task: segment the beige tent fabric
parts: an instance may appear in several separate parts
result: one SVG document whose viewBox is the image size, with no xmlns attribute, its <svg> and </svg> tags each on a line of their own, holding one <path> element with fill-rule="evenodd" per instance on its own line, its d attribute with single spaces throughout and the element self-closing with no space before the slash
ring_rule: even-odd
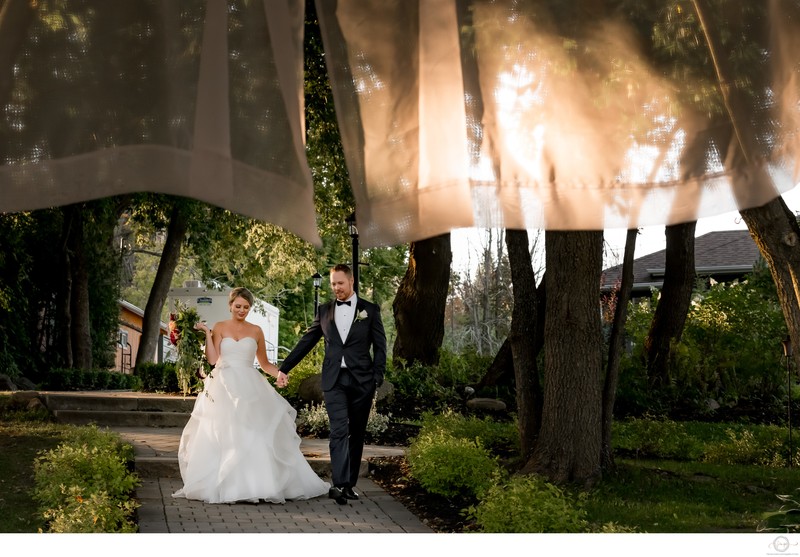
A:
<svg viewBox="0 0 800 557">
<path fill-rule="evenodd" d="M 599 2 L 557 0 L 317 0 L 316 4 L 356 208 L 361 246 L 396 245 L 465 227 L 598 229 L 678 223 L 766 203 L 798 183 L 800 139 L 800 3 L 796 0 L 733 2 L 718 0 L 623 0 Z M 304 0 L 169 0 L 36 2 L 1 0 L 0 15 L 0 211 L 25 211 L 140 190 L 193 197 L 282 227 L 319 246 L 311 176 L 305 155 L 302 74 Z M 654 28 L 665 37 L 683 36 L 678 53 L 653 42 Z M 30 23 L 15 26 L 12 7 L 36 10 Z"/>
<path fill-rule="evenodd" d="M 305 155 L 302 85 L 303 2 L 288 0 L 250 2 L 154 0 L 118 3 L 102 0 L 64 3 L 41 2 L 14 59 L 16 77 L 6 107 L 6 125 L 0 128 L 0 211 L 12 212 L 57 206 L 124 193 L 147 191 L 172 194 L 197 199 L 283 227 L 315 245 L 321 245 L 316 226 L 312 180 Z"/>
<path fill-rule="evenodd" d="M 722 40 L 721 65 L 736 57 L 736 49 L 769 33 L 771 53 L 762 52 L 763 60 L 733 64 L 731 87 L 753 104 L 742 108 L 749 126 L 753 113 L 772 129 L 745 129 L 752 142 L 741 149 L 731 135 L 730 116 L 721 101 L 707 42 L 700 36 L 702 52 L 686 54 L 695 66 L 678 80 L 648 54 L 633 22 L 611 14 L 588 12 L 594 3 L 496 0 L 318 0 L 317 5 L 357 207 L 357 217 L 366 245 L 399 243 L 469 226 L 576 230 L 672 224 L 765 204 L 798 182 L 798 69 L 796 57 L 800 23 L 796 1 L 771 0 L 765 10 L 712 0 L 698 0 L 712 9 L 715 24 L 738 36 Z M 640 4 L 660 17 L 686 18 L 686 28 L 700 34 L 693 2 L 644 2 Z"/>
</svg>

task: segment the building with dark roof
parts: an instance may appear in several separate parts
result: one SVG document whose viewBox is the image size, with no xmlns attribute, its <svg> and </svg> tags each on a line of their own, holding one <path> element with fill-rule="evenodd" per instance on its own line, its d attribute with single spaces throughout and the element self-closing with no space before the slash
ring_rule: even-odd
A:
<svg viewBox="0 0 800 557">
<path fill-rule="evenodd" d="M 725 282 L 740 278 L 753 271 L 754 264 L 762 257 L 748 230 L 729 230 L 712 232 L 695 238 L 695 266 L 697 276 L 713 279 L 718 282 Z M 634 259 L 632 297 L 636 298 L 650 295 L 651 288 L 660 289 L 663 284 L 666 249 Z M 622 264 L 603 270 L 602 291 L 609 291 L 617 287 L 621 279 Z"/>
</svg>

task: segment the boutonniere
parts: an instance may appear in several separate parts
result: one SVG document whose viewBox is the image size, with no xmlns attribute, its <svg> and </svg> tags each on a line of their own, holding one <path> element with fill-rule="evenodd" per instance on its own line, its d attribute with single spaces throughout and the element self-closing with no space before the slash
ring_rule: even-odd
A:
<svg viewBox="0 0 800 557">
<path fill-rule="evenodd" d="M 368 316 L 367 311 L 364 309 L 360 310 L 362 311 L 357 312 L 354 321 L 357 322 L 366 319 Z"/>
</svg>

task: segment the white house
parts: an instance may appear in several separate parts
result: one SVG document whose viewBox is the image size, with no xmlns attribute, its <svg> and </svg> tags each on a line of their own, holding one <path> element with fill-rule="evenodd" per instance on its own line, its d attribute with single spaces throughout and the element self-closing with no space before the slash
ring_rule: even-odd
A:
<svg viewBox="0 0 800 557">
<path fill-rule="evenodd" d="M 200 281 L 186 281 L 185 286 L 169 289 L 169 301 L 170 313 L 175 311 L 177 301 L 188 307 L 196 308 L 201 319 L 206 321 L 209 327 L 213 327 L 216 322 L 230 318 L 230 313 L 228 303 L 228 297 L 232 288 L 226 287 L 219 289 L 204 286 Z M 267 358 L 273 363 L 277 362 L 279 322 L 279 308 L 257 298 L 246 320 L 260 326 L 263 330 L 266 342 Z"/>
</svg>

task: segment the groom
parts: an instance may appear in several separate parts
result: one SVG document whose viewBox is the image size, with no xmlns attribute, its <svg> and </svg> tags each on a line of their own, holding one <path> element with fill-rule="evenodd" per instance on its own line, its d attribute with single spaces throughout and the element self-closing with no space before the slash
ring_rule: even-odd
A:
<svg viewBox="0 0 800 557">
<path fill-rule="evenodd" d="M 319 306 L 315 320 L 280 366 L 276 382 L 279 387 L 286 386 L 288 373 L 311 351 L 322 337 L 325 341 L 325 352 L 322 367 L 322 386 L 326 408 L 330 423 L 330 449 L 333 487 L 329 489 L 329 497 L 342 505 L 359 498 L 353 488 L 358 479 L 366 429 L 376 389 L 383 383 L 386 363 L 386 340 L 379 307 L 374 303 L 358 298 L 353 289 L 354 280 L 351 268 L 344 264 L 338 264 L 330 270 L 331 286 L 336 299 Z"/>
</svg>

